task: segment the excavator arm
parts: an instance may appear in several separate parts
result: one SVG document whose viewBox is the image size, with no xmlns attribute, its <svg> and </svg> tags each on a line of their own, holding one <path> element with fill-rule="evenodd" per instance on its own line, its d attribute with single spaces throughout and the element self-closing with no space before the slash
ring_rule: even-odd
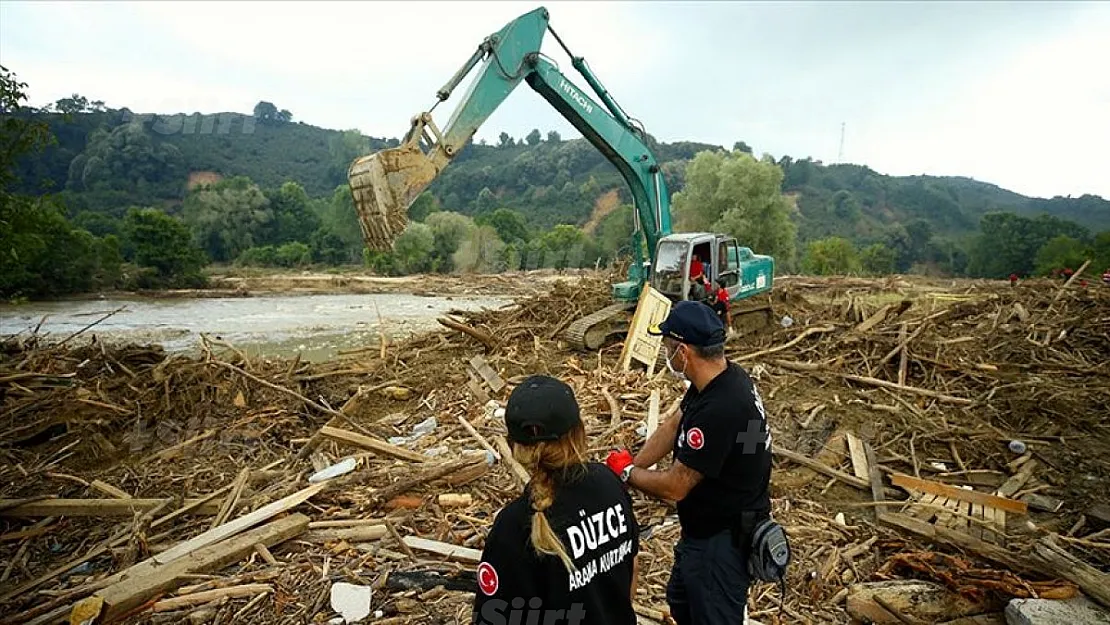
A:
<svg viewBox="0 0 1110 625">
<path fill-rule="evenodd" d="M 604 105 L 585 94 L 539 51 L 543 37 L 550 29 L 548 11 L 542 7 L 521 16 L 482 41 L 475 53 L 437 93 L 438 103 L 447 100 L 464 78 L 480 65 L 480 71 L 442 131 L 433 122 L 430 111 L 416 115 L 401 145 L 359 158 L 351 164 L 348 176 L 364 239 L 370 249 L 386 251 L 407 225 L 406 210 L 463 148 L 477 130 L 522 81 L 535 90 L 615 166 L 629 186 L 634 204 L 633 260 L 627 283 L 614 285 L 614 294 L 623 300 L 635 299 L 645 278 L 639 240 L 643 236 L 649 256 L 653 258 L 658 240 L 671 232 L 669 193 L 656 159 L 646 145 L 644 131 L 633 124 L 581 58 L 572 56 L 572 63 Z M 551 31 L 564 49 L 563 41 Z"/>
</svg>

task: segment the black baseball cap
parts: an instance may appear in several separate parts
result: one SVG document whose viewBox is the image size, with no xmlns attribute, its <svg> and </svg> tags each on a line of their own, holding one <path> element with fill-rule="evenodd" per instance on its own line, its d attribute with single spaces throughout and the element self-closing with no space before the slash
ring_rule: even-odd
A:
<svg viewBox="0 0 1110 625">
<path fill-rule="evenodd" d="M 508 400 L 505 415 L 506 425 L 510 439 L 517 443 L 526 444 L 555 440 L 563 436 L 580 422 L 580 410 L 572 389 L 565 383 L 555 378 L 544 375 L 535 375 L 526 379 L 513 390 Z"/>
<path fill-rule="evenodd" d="M 663 322 L 648 328 L 648 333 L 655 336 L 664 336 L 689 345 L 703 347 L 724 343 L 727 335 L 723 324 L 715 311 L 709 306 L 700 301 L 686 300 L 675 304 Z"/>
</svg>

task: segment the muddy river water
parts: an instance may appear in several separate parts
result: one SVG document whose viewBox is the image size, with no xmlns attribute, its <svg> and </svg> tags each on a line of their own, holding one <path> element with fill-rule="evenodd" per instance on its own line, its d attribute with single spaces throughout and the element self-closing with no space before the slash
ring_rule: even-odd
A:
<svg viewBox="0 0 1110 625">
<path fill-rule="evenodd" d="M 114 310 L 122 308 L 74 340 L 85 340 L 94 332 L 99 339 L 114 342 L 156 343 L 173 353 L 198 353 L 201 333 L 227 341 L 250 355 L 290 357 L 300 352 L 302 360 L 320 361 L 333 357 L 339 352 L 377 345 L 379 332 L 395 338 L 441 327 L 435 319 L 453 309 L 467 310 L 494 309 L 511 303 L 511 298 L 476 296 L 454 296 L 432 297 L 392 293 L 388 294 L 285 295 L 232 298 L 128 299 L 123 298 L 38 302 L 20 305 L 0 305 L 0 336 L 31 332 L 41 322 L 38 332 L 60 341 Z"/>
</svg>

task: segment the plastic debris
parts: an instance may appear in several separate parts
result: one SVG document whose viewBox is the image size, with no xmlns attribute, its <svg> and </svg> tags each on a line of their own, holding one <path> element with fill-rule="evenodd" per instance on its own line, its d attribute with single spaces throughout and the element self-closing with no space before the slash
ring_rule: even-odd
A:
<svg viewBox="0 0 1110 625">
<path fill-rule="evenodd" d="M 344 622 L 349 623 L 357 622 L 369 615 L 372 595 L 372 588 L 368 586 L 356 585 L 344 582 L 336 582 L 331 586 L 330 601 L 331 607 L 342 616 Z"/>
<path fill-rule="evenodd" d="M 356 460 L 352 457 L 339 462 L 319 471 L 308 478 L 308 482 L 313 483 L 317 483 L 346 474 L 354 470 L 357 464 Z"/>
</svg>

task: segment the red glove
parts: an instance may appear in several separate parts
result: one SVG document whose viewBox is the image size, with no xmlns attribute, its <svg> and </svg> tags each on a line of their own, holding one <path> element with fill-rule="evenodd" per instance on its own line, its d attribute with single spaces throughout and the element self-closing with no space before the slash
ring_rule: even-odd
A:
<svg viewBox="0 0 1110 625">
<path fill-rule="evenodd" d="M 626 450 L 612 451 L 606 459 L 606 464 L 619 478 L 625 468 L 633 463 L 634 458 L 630 451 Z"/>
</svg>

